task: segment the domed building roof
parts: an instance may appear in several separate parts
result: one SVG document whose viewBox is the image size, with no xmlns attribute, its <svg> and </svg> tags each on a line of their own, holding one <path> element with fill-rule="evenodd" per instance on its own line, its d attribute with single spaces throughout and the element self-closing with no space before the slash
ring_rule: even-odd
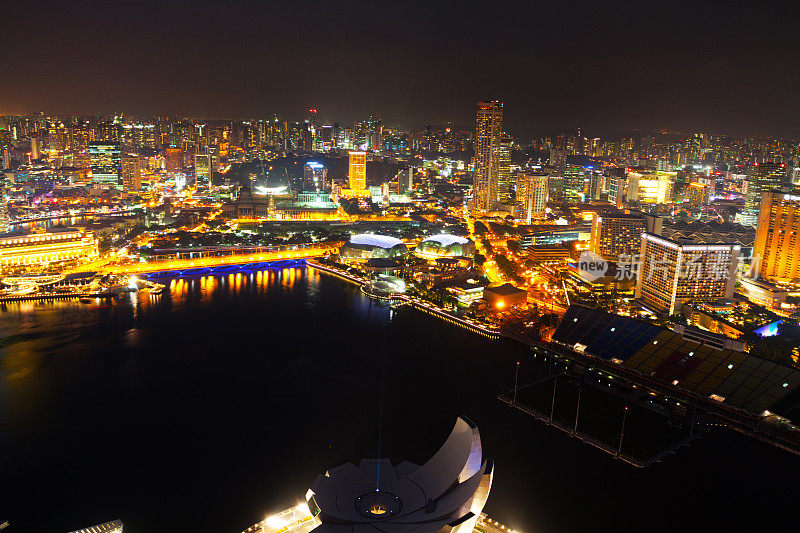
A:
<svg viewBox="0 0 800 533">
<path fill-rule="evenodd" d="M 356 261 L 361 262 L 376 258 L 383 258 L 400 257 L 405 256 L 408 252 L 407 246 L 399 239 L 390 236 L 374 234 L 357 234 L 352 236 L 348 242 L 344 244 L 340 250 L 340 259 L 345 262 Z"/>
<path fill-rule="evenodd" d="M 475 252 L 475 247 L 473 242 L 466 238 L 454 235 L 446 234 L 437 234 L 439 235 L 428 236 L 419 243 L 415 249 L 415 253 L 424 257 L 453 257 L 472 256 Z"/>
</svg>

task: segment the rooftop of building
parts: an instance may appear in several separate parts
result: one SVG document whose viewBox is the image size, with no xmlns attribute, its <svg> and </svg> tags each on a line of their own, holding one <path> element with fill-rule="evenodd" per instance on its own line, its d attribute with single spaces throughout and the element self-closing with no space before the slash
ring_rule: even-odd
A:
<svg viewBox="0 0 800 533">
<path fill-rule="evenodd" d="M 402 240 L 391 236 L 376 234 L 358 234 L 351 236 L 350 241 L 349 239 L 350 244 L 359 245 L 374 246 L 387 249 L 404 244 Z"/>
<path fill-rule="evenodd" d="M 438 234 L 430 236 L 424 238 L 421 242 L 435 242 L 443 246 L 449 246 L 453 244 L 466 244 L 470 242 L 470 240 L 466 238 L 460 236 L 448 234 Z"/>
<path fill-rule="evenodd" d="M 497 286 L 489 287 L 485 287 L 484 292 L 488 292 L 503 296 L 517 295 L 521 293 L 527 293 L 524 289 L 517 288 L 509 283 L 505 283 Z"/>
</svg>

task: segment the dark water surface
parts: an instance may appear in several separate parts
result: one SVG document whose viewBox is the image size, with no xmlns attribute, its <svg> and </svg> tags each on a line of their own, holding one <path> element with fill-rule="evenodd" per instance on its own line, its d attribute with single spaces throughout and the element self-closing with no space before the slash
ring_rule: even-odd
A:
<svg viewBox="0 0 800 533">
<path fill-rule="evenodd" d="M 424 461 L 439 447 L 458 415 L 468 415 L 479 425 L 487 455 L 495 460 L 495 482 L 486 508 L 492 517 L 524 533 L 575 531 L 743 531 L 758 523 L 758 530 L 789 530 L 800 495 L 800 459 L 735 435 L 717 432 L 646 470 L 636 470 L 514 411 L 496 399 L 499 389 L 511 387 L 515 360 L 532 365 L 524 349 L 504 341 L 490 341 L 411 309 L 395 311 L 373 305 L 355 287 L 313 270 L 297 270 L 175 282 L 163 296 L 131 295 L 112 303 L 23 303 L 5 306 L 0 314 L 0 519 L 12 522 L 6 532 L 64 532 L 117 518 L 124 520 L 126 532 L 238 532 L 267 515 L 299 502 L 316 475 L 331 466 L 376 455 L 382 360 L 385 356 L 385 396 L 382 451 L 393 460 Z"/>
</svg>

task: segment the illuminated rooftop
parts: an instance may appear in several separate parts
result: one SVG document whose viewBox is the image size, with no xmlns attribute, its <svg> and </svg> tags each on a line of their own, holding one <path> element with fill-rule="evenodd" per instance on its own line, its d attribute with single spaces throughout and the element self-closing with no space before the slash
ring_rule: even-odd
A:
<svg viewBox="0 0 800 533">
<path fill-rule="evenodd" d="M 470 242 L 469 239 L 455 235 L 445 234 L 439 234 L 437 235 L 429 236 L 423 239 L 422 242 L 432 241 L 440 244 L 443 246 L 448 246 L 454 244 L 466 244 Z"/>
<path fill-rule="evenodd" d="M 375 234 L 356 234 L 351 237 L 349 241 L 351 244 L 360 245 L 374 246 L 387 249 L 403 244 L 404 244 L 401 240 L 394 237 Z"/>
</svg>

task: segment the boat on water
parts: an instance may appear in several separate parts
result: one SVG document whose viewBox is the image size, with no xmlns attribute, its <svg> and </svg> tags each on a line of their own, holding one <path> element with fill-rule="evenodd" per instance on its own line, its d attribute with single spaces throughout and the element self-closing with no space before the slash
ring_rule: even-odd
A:
<svg viewBox="0 0 800 533">
<path fill-rule="evenodd" d="M 157 287 L 152 287 L 149 292 L 151 293 L 149 294 L 157 294 L 155 295 L 161 294 L 164 290 L 164 286 L 155 286 Z"/>
</svg>

